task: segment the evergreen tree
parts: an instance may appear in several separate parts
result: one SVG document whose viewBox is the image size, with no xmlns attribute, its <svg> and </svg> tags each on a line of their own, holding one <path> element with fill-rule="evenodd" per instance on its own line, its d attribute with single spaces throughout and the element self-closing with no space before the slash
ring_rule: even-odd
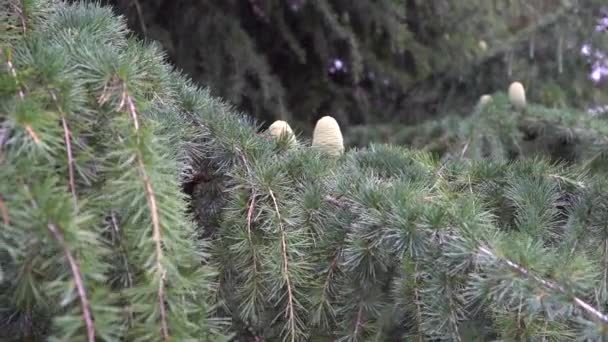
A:
<svg viewBox="0 0 608 342">
<path fill-rule="evenodd" d="M 589 78 L 596 56 L 608 52 L 606 33 L 595 29 L 603 14 L 604 0 L 569 1 L 527 0 L 508 1 L 498 0 L 427 1 L 405 0 L 213 0 L 209 1 L 135 0 L 105 0 L 128 18 L 131 28 L 147 38 L 159 41 L 168 52 L 170 59 L 199 83 L 210 87 L 214 95 L 220 96 L 268 124 L 277 119 L 286 120 L 295 128 L 309 136 L 315 121 L 324 115 L 334 115 L 346 131 L 351 126 L 394 122 L 410 124 L 450 112 L 466 113 L 481 94 L 503 90 L 505 84 L 518 80 L 530 87 L 530 97 L 544 106 L 584 108 L 605 105 L 606 97 L 602 85 L 591 82 Z M 587 55 L 579 53 L 586 45 Z"/>
<path fill-rule="evenodd" d="M 103 6 L 34 0 L 1 9 L 10 29 L 2 32 L 2 68 L 0 74 L 0 308 L 2 339 L 142 341 L 257 340 L 313 341 L 488 340 L 604 340 L 607 333 L 608 232 L 606 225 L 608 179 L 572 159 L 570 165 L 534 158 L 511 158 L 503 152 L 516 141 L 507 133 L 488 146 L 476 133 L 473 120 L 455 138 L 471 138 L 470 151 L 440 159 L 427 152 L 387 145 L 371 145 L 362 149 L 322 148 L 323 140 L 336 144 L 341 139 L 318 139 L 312 144 L 304 138 L 259 132 L 259 126 L 171 69 L 158 49 L 128 36 L 125 24 Z M 511 126 L 543 108 L 529 108 L 504 122 L 496 121 L 507 97 L 496 96 L 493 104 L 475 111 L 481 128 Z M 562 127 L 586 127 L 600 139 L 607 134 L 584 119 L 573 121 L 561 111 L 543 110 L 547 119 L 560 118 Z"/>
<path fill-rule="evenodd" d="M 213 308 L 212 271 L 206 265 L 207 247 L 197 236 L 179 185 L 188 170 L 189 160 L 197 157 L 196 142 L 186 143 L 188 131 L 176 121 L 178 111 L 172 98 L 184 86 L 181 78 L 169 69 L 157 49 L 126 37 L 126 24 L 113 16 L 109 8 L 83 4 L 71 6 L 56 2 L 26 1 L 10 3 L 2 9 L 2 17 L 8 19 L 6 30 L 2 32 L 1 114 L 0 209 L 3 225 L 0 231 L 1 306 L 0 335 L 11 340 L 33 339 L 66 340 L 202 340 L 215 336 L 217 324 L 209 320 Z"/>
</svg>

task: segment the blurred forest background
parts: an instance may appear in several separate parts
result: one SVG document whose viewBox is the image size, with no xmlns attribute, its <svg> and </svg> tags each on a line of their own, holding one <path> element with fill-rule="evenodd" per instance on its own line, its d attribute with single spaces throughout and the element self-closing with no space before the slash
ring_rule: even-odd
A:
<svg viewBox="0 0 608 342">
<path fill-rule="evenodd" d="M 276 119 L 286 120 L 300 133 L 309 136 L 317 119 L 325 115 L 332 115 L 339 121 L 350 144 L 358 144 L 348 134 L 353 130 L 373 131 L 379 125 L 401 127 L 448 115 L 468 114 L 481 95 L 506 90 L 510 82 L 519 81 L 525 84 L 529 101 L 553 108 L 573 107 L 597 114 L 608 101 L 605 89 L 608 76 L 608 33 L 608 7 L 604 0 L 262 0 L 104 0 L 127 18 L 131 28 L 141 36 L 161 43 L 171 62 L 199 83 L 210 88 L 212 93 L 227 100 L 240 110 L 257 117 L 266 127 Z"/>
</svg>

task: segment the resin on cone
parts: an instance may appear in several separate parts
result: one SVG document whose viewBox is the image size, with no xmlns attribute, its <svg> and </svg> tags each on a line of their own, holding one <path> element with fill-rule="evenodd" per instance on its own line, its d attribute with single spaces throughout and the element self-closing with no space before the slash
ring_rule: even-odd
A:
<svg viewBox="0 0 608 342">
<path fill-rule="evenodd" d="M 325 116 L 318 120 L 313 133 L 312 147 L 334 156 L 340 156 L 344 151 L 343 137 L 339 126 L 336 120 L 330 116 Z"/>
<path fill-rule="evenodd" d="M 526 97 L 525 90 L 523 86 L 520 82 L 513 82 L 510 86 L 508 91 L 510 103 L 518 110 L 523 110 L 526 106 Z"/>
</svg>

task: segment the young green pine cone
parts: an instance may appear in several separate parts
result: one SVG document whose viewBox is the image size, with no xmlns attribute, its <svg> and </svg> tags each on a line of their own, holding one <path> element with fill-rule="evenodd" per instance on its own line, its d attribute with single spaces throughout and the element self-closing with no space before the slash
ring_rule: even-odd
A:
<svg viewBox="0 0 608 342">
<path fill-rule="evenodd" d="M 482 95 L 479 100 L 479 106 L 483 107 L 490 103 L 492 101 L 492 97 L 490 95 L 486 94 L 484 95 Z"/>
<path fill-rule="evenodd" d="M 274 137 L 278 139 L 282 136 L 287 135 L 289 138 L 289 142 L 291 143 L 295 143 L 296 139 L 294 134 L 291 128 L 287 122 L 281 120 L 277 120 L 273 124 L 272 123 L 268 129 L 269 133 Z"/>
<path fill-rule="evenodd" d="M 520 82 L 513 82 L 510 86 L 508 91 L 509 95 L 509 99 L 514 108 L 518 110 L 523 110 L 526 106 L 526 97 L 525 90 L 523 86 Z"/>
<path fill-rule="evenodd" d="M 339 126 L 336 120 L 330 116 L 325 116 L 318 120 L 313 133 L 312 147 L 334 156 L 340 156 L 344 151 L 343 137 Z"/>
</svg>

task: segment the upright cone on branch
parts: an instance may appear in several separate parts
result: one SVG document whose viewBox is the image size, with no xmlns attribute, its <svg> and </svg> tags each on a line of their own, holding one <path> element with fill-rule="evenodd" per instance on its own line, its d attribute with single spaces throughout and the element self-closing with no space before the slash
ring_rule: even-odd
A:
<svg viewBox="0 0 608 342">
<path fill-rule="evenodd" d="M 274 137 L 278 139 L 282 136 L 287 135 L 290 143 L 295 143 L 296 141 L 295 135 L 294 135 L 293 131 L 290 126 L 286 121 L 281 120 L 277 120 L 268 128 L 268 132 Z"/>
<path fill-rule="evenodd" d="M 524 86 L 519 82 L 513 82 L 509 87 L 508 93 L 509 95 L 509 99 L 514 108 L 521 111 L 526 107 L 526 96 Z"/>
<path fill-rule="evenodd" d="M 344 151 L 343 137 L 339 126 L 336 120 L 330 116 L 325 116 L 318 120 L 313 133 L 312 147 L 334 156 L 340 156 Z"/>
<path fill-rule="evenodd" d="M 482 95 L 479 100 L 479 106 L 483 107 L 490 103 L 492 101 L 492 97 L 490 95 L 486 94 L 484 95 Z"/>
</svg>

